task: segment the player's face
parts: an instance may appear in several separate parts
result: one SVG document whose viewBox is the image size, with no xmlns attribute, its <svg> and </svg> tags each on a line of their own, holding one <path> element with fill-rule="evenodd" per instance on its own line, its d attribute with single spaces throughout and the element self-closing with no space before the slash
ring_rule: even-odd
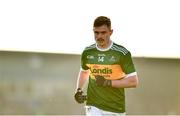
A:
<svg viewBox="0 0 180 116">
<path fill-rule="evenodd" d="M 96 42 L 99 47 L 105 48 L 109 46 L 110 42 L 110 37 L 113 31 L 114 30 L 109 29 L 106 25 L 101 25 L 103 26 L 95 27 L 93 28 L 95 39 Z"/>
</svg>

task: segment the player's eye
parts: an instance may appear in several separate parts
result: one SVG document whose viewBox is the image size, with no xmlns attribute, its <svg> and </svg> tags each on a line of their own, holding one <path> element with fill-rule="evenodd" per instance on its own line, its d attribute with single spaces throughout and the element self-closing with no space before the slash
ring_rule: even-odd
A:
<svg viewBox="0 0 180 116">
<path fill-rule="evenodd" d="M 96 35 L 100 33 L 96 31 L 94 32 Z"/>
<path fill-rule="evenodd" d="M 106 34 L 106 31 L 104 31 L 100 33 L 105 34 Z"/>
</svg>

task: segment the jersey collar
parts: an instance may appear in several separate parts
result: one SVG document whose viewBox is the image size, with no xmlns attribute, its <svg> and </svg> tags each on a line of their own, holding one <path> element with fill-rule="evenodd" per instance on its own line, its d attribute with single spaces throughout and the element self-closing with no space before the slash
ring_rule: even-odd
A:
<svg viewBox="0 0 180 116">
<path fill-rule="evenodd" d="M 107 51 L 112 47 L 113 43 L 112 40 L 110 45 L 108 45 L 110 46 L 104 49 L 98 47 L 97 44 L 96 42 L 96 46 L 97 50 L 102 51 Z"/>
</svg>

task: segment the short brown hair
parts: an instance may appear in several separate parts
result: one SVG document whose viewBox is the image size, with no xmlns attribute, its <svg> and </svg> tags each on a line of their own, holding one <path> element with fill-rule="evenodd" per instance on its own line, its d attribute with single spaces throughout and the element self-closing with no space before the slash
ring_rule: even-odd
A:
<svg viewBox="0 0 180 116">
<path fill-rule="evenodd" d="M 106 25 L 110 30 L 111 28 L 111 22 L 110 18 L 109 18 L 105 16 L 101 16 L 97 17 L 94 21 L 94 25 L 92 26 L 97 27 L 104 25 Z"/>
</svg>

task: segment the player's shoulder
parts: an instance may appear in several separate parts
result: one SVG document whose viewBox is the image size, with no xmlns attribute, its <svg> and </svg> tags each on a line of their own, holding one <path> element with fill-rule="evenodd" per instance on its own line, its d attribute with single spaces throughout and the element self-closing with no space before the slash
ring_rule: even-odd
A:
<svg viewBox="0 0 180 116">
<path fill-rule="evenodd" d="M 85 47 L 84 51 L 87 51 L 92 50 L 96 48 L 96 44 L 92 44 L 90 45 L 86 47 Z"/>
<path fill-rule="evenodd" d="M 85 57 L 89 54 L 96 49 L 96 44 L 92 44 L 84 48 L 83 52 L 81 53 L 82 57 Z"/>
<path fill-rule="evenodd" d="M 112 47 L 111 48 L 112 50 L 122 53 L 124 55 L 128 54 L 129 53 L 131 52 L 123 46 L 116 43 L 113 43 Z"/>
</svg>

